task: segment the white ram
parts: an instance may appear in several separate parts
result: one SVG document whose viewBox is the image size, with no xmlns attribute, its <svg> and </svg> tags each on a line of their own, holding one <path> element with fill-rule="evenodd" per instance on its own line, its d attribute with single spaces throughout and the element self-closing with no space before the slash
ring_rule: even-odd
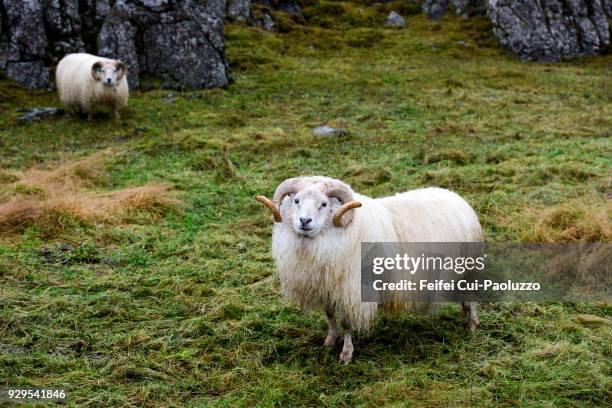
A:
<svg viewBox="0 0 612 408">
<path fill-rule="evenodd" d="M 129 94 L 126 67 L 121 61 L 106 58 L 84 53 L 68 54 L 60 61 L 56 69 L 56 84 L 60 100 L 71 112 L 86 112 L 91 121 L 95 109 L 100 106 L 108 107 L 114 112 L 115 117 L 119 118 L 119 109 L 127 106 Z"/>
<path fill-rule="evenodd" d="M 369 330 L 380 304 L 361 301 L 361 289 L 360 242 L 481 242 L 483 238 L 482 228 L 472 207 L 456 193 L 440 188 L 418 189 L 383 198 L 374 199 L 354 192 L 349 185 L 339 180 L 321 176 L 289 178 L 278 186 L 272 200 L 262 196 L 256 198 L 272 211 L 275 221 L 272 240 L 272 250 L 283 294 L 304 309 L 324 309 L 327 315 L 329 330 L 324 345 L 330 347 L 334 345 L 338 336 L 336 318 L 340 319 L 344 332 L 344 343 L 340 358 L 340 363 L 350 363 L 353 355 L 352 330 Z M 469 316 L 469 328 L 474 332 L 479 324 L 475 301 L 464 305 L 464 310 Z M 410 310 L 412 305 L 406 304 L 403 310 Z M 411 310 L 418 310 L 416 300 Z"/>
</svg>

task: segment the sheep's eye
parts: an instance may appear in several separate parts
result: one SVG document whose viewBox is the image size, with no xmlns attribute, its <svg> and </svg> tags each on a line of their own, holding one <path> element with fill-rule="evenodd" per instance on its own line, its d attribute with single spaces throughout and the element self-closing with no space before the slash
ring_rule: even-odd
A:
<svg viewBox="0 0 612 408">
<path fill-rule="evenodd" d="M 327 206 L 327 202 L 326 204 L 325 202 L 321 204 L 322 209 L 323 208 Z"/>
<path fill-rule="evenodd" d="M 96 68 L 96 70 L 98 73 L 102 72 L 102 68 Z"/>
<path fill-rule="evenodd" d="M 294 202 L 295 204 L 299 204 L 299 199 L 295 199 Z"/>
</svg>

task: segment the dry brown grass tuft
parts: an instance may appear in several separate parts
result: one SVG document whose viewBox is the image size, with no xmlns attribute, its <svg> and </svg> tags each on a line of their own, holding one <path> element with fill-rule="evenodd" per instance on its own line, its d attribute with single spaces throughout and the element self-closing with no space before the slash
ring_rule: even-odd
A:
<svg viewBox="0 0 612 408">
<path fill-rule="evenodd" d="M 612 237 L 612 204 L 609 200 L 598 204 L 588 204 L 577 202 L 555 206 L 543 211 L 531 211 L 531 216 L 526 217 L 533 227 L 528 228 L 522 239 L 533 242 L 593 242 L 610 241 Z"/>
<path fill-rule="evenodd" d="M 607 243 L 598 243 L 600 244 L 584 245 L 583 247 L 578 271 L 579 277 L 582 283 L 593 291 L 597 291 L 601 293 L 609 293 L 609 286 L 612 279 L 612 259 L 611 244 Z"/>
<path fill-rule="evenodd" d="M 106 180 L 104 155 L 98 154 L 79 161 L 68 163 L 51 170 L 32 170 L 17 176 L 17 181 L 1 187 L 0 194 L 0 233 L 17 233 L 29 226 L 36 226 L 46 235 L 56 235 L 75 225 L 84 225 L 98 223 L 117 224 L 128 221 L 138 214 L 145 214 L 151 217 L 158 217 L 171 208 L 182 204 L 171 191 L 172 186 L 166 184 L 154 183 L 111 191 L 95 191 L 94 188 L 103 185 Z"/>
</svg>

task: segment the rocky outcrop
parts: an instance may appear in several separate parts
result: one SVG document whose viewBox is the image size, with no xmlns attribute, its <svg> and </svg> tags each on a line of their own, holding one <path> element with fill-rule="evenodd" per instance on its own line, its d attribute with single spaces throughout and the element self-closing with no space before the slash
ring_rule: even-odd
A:
<svg viewBox="0 0 612 408">
<path fill-rule="evenodd" d="M 196 88 L 226 86 L 229 81 L 225 52 L 225 42 L 222 18 L 216 18 L 199 0 L 0 0 L 0 70 L 4 70 L 7 76 L 29 87 L 40 88 L 49 86 L 52 67 L 66 54 L 73 52 L 88 52 L 104 56 L 122 59 L 128 67 L 131 88 L 138 86 L 140 76 L 147 73 L 165 79 L 167 83 Z"/>
<path fill-rule="evenodd" d="M 603 4 L 601 0 L 488 0 L 488 14 L 493 24 L 495 34 L 500 41 L 501 45 L 525 60 L 544 61 L 559 61 L 565 57 L 571 57 L 597 54 L 601 47 L 610 43 L 610 31 Z"/>
<path fill-rule="evenodd" d="M 602 3 L 604 11 L 608 19 L 612 19 L 612 0 L 602 0 Z"/>
</svg>

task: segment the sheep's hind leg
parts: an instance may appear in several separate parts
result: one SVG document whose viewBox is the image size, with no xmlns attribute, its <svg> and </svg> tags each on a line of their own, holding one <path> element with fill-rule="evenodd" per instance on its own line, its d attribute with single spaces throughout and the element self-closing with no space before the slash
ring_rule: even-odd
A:
<svg viewBox="0 0 612 408">
<path fill-rule="evenodd" d="M 341 353 L 339 359 L 340 364 L 347 364 L 351 363 L 353 357 L 353 353 L 354 349 L 352 341 L 352 332 L 351 327 L 348 323 L 343 321 L 342 324 L 344 331 L 344 339 L 343 348 Z"/>
<path fill-rule="evenodd" d="M 114 110 L 113 108 L 115 119 L 119 120 L 121 118 L 120 115 L 119 111 L 117 107 L 114 107 Z"/>
<path fill-rule="evenodd" d="M 324 343 L 324 347 L 332 347 L 335 345 L 338 335 L 337 325 L 333 309 L 329 308 L 326 308 L 326 313 L 328 325 L 328 333 Z"/>
<path fill-rule="evenodd" d="M 468 314 L 469 318 L 469 328 L 472 333 L 475 333 L 479 325 L 479 321 L 477 313 L 477 302 L 470 302 L 468 303 L 462 302 L 462 306 L 464 313 Z"/>
</svg>

